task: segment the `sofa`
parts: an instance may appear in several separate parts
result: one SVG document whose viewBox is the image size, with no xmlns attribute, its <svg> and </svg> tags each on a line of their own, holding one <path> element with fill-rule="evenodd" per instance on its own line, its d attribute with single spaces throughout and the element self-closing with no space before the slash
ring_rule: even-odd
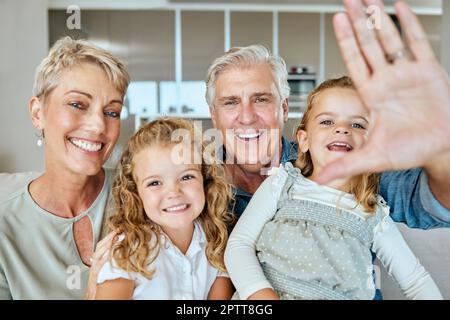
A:
<svg viewBox="0 0 450 320">
<path fill-rule="evenodd" d="M 440 289 L 445 299 L 450 299 L 450 228 L 427 230 L 411 229 L 402 224 L 397 223 L 398 226 L 406 241 L 424 266 L 432 276 Z M 24 186 L 40 174 L 37 172 L 24 172 L 20 173 L 0 173 L 0 202 L 8 198 L 11 194 Z M 405 299 L 397 284 L 389 275 L 387 271 L 383 266 L 379 266 L 377 273 L 379 277 L 378 284 L 385 300 L 390 300 Z M 376 265 L 381 265 L 377 261 Z"/>
</svg>

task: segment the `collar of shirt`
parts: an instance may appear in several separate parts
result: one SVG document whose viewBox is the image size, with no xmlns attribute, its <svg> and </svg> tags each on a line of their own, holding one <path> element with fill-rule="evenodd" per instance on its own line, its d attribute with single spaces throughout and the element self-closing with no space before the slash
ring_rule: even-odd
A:
<svg viewBox="0 0 450 320">
<path fill-rule="evenodd" d="M 207 241 L 206 236 L 201 226 L 201 222 L 195 219 L 194 224 L 194 230 L 191 242 L 184 256 L 179 249 L 173 244 L 169 237 L 162 233 L 161 242 L 161 248 L 164 248 L 166 250 L 170 250 L 175 252 L 182 256 L 191 257 L 195 256 L 199 251 L 202 251 Z"/>
<path fill-rule="evenodd" d="M 243 212 L 250 201 L 253 195 L 245 191 L 235 187 L 232 188 L 234 198 L 234 202 L 230 204 L 229 209 L 239 218 Z M 296 142 L 290 142 L 282 135 L 282 148 L 280 162 L 281 164 L 285 164 L 287 162 L 292 162 L 297 159 L 298 151 L 298 146 Z M 223 147 L 223 159 L 226 159 L 226 153 Z"/>
</svg>

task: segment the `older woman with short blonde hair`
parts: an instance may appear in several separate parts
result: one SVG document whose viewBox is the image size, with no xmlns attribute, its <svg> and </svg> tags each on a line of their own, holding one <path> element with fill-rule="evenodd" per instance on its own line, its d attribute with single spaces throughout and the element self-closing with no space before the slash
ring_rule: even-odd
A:
<svg viewBox="0 0 450 320">
<path fill-rule="evenodd" d="M 37 68 L 33 94 L 28 105 L 33 124 L 41 134 L 40 143 L 45 149 L 45 169 L 43 174 L 0 204 L 0 299 L 80 299 L 85 295 L 91 264 L 102 264 L 107 247 L 111 242 L 112 233 L 106 240 L 98 244 L 115 171 L 103 168 L 115 145 L 120 131 L 120 114 L 130 78 L 124 64 L 108 52 L 85 41 L 63 38 L 55 43 L 48 55 Z"/>
</svg>

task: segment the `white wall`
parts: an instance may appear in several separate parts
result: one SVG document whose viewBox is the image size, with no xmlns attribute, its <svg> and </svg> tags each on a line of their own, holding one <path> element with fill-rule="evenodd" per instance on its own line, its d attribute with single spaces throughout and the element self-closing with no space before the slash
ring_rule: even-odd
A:
<svg viewBox="0 0 450 320">
<path fill-rule="evenodd" d="M 43 170 L 43 153 L 36 145 L 35 131 L 28 115 L 27 102 L 31 95 L 35 68 L 46 54 L 48 49 L 47 0 L 37 0 L 29 1 L 21 0 L 0 0 L 0 41 L 1 45 L 0 58 L 0 172 L 12 172 L 30 170 Z"/>
</svg>

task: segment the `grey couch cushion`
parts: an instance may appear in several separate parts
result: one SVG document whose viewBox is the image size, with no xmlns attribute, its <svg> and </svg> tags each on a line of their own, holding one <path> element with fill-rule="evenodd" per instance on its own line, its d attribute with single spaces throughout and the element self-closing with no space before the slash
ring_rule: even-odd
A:
<svg viewBox="0 0 450 320">
<path fill-rule="evenodd" d="M 444 299 L 450 299 L 450 228 L 443 228 L 428 230 L 413 229 L 409 228 L 403 224 L 396 223 L 408 244 L 419 260 L 432 277 L 441 291 Z M 386 269 L 381 266 L 381 290 L 384 299 L 389 300 L 405 299 L 405 298 L 396 282 L 389 275 Z"/>
</svg>

